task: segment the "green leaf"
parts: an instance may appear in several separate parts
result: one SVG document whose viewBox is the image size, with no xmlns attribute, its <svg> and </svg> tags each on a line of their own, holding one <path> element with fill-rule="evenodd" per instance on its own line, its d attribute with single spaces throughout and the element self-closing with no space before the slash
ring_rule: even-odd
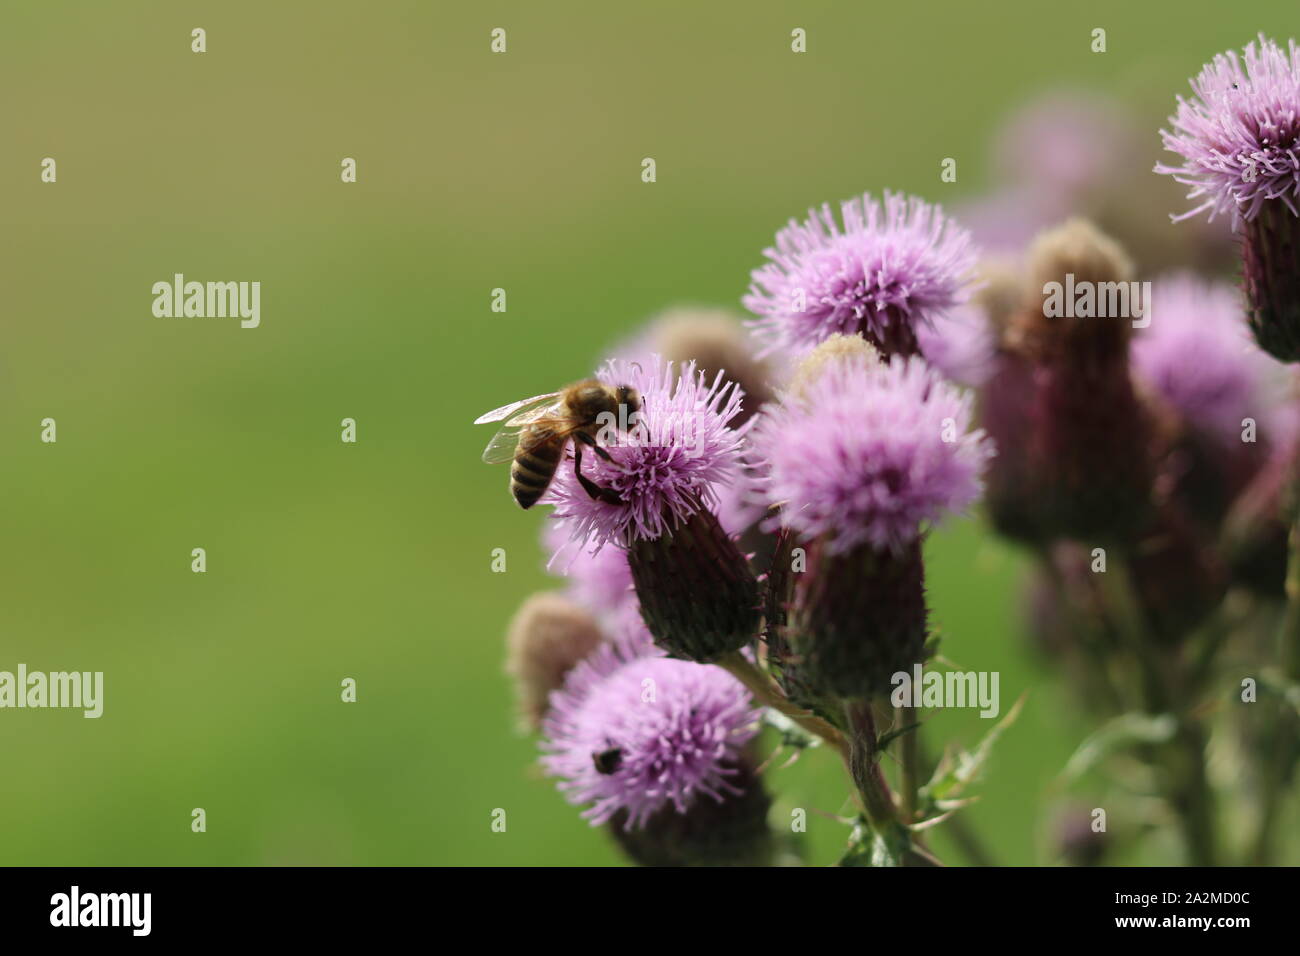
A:
<svg viewBox="0 0 1300 956">
<path fill-rule="evenodd" d="M 836 865 L 843 867 L 868 867 L 873 865 L 871 852 L 872 836 L 870 829 L 860 817 L 855 823 L 851 833 L 848 847 Z"/>
<path fill-rule="evenodd" d="M 1067 762 L 1062 774 L 1068 783 L 1075 781 L 1095 767 L 1108 756 L 1141 744 L 1161 744 L 1171 740 L 1177 729 L 1177 720 L 1170 714 L 1127 713 L 1112 719 L 1084 740 Z"/>
<path fill-rule="evenodd" d="M 886 749 L 889 743 L 906 733 L 916 730 L 922 725 L 919 721 L 904 727 L 892 729 L 878 738 L 877 745 L 877 750 L 882 751 Z"/>
<path fill-rule="evenodd" d="M 1258 679 L 1259 685 L 1267 691 L 1277 694 L 1300 714 L 1300 683 L 1291 682 L 1281 675 L 1273 672 L 1264 672 Z"/>
<path fill-rule="evenodd" d="M 975 778 L 991 753 L 994 745 L 1003 732 L 1017 719 L 1022 709 L 1026 696 L 1022 694 L 1005 716 L 988 731 L 973 750 L 959 752 L 955 757 L 950 753 L 945 753 L 929 782 L 921 788 L 918 795 L 924 806 L 932 806 L 955 797 Z"/>
<path fill-rule="evenodd" d="M 848 848 L 836 865 L 846 867 L 898 867 L 904 865 L 904 860 L 911 849 L 911 836 L 907 828 L 901 824 L 890 825 L 883 833 L 874 832 L 863 818 L 858 818 L 853 827 Z"/>
</svg>

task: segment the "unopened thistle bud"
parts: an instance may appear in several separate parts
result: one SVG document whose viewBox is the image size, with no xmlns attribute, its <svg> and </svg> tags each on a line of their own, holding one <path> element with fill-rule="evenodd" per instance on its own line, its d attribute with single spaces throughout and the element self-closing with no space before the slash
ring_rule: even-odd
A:
<svg viewBox="0 0 1300 956">
<path fill-rule="evenodd" d="M 740 452 L 745 430 L 729 427 L 741 406 L 741 395 L 733 384 L 724 384 L 720 376 L 706 381 L 690 363 L 678 375 L 673 365 L 653 355 L 641 362 L 612 361 L 601 374 L 602 379 L 622 381 L 637 389 L 643 398 L 638 424 L 606 451 L 610 460 L 590 459 L 588 478 L 611 494 L 593 498 L 566 469 L 561 469 L 549 493 L 556 506 L 554 517 L 568 527 L 575 540 L 588 547 L 617 547 L 625 549 L 641 613 L 658 646 L 676 656 L 706 663 L 739 648 L 756 636 L 759 612 L 757 582 L 742 553 L 718 521 L 719 489 L 743 479 Z"/>
<path fill-rule="evenodd" d="M 1098 314 L 1097 304 L 1120 287 L 1127 293 L 1133 270 L 1122 249 L 1087 223 L 1077 219 L 1041 236 L 1031 249 L 1027 298 L 1008 332 L 1008 356 L 1001 367 L 1022 402 L 1019 411 L 1004 401 L 996 407 L 1007 419 L 984 418 L 995 439 L 1020 444 L 1007 463 L 1018 468 L 1011 480 L 1027 480 L 1017 491 L 1026 498 L 1020 523 L 1028 527 L 1021 535 L 1039 543 L 1063 536 L 1085 540 L 1126 540 L 1140 531 L 1149 511 L 1153 480 L 1153 432 L 1130 377 L 1128 349 L 1133 323 L 1141 318 L 1134 301 L 1125 293 L 1130 308 Z M 997 473 L 997 462 L 990 483 L 1012 494 L 1010 480 Z M 986 411 L 999 383 L 997 377 L 986 388 Z"/>
<path fill-rule="evenodd" d="M 1075 218 L 1037 236 L 1028 253 L 1028 282 L 1020 311 L 1012 318 L 1015 333 L 1034 355 L 1046 359 L 1068 360 L 1075 365 L 1104 362 L 1119 356 L 1126 357 L 1134 321 L 1141 318 L 1135 301 L 1126 295 L 1126 314 L 1110 316 L 1107 289 L 1112 284 L 1128 285 L 1134 278 L 1134 266 L 1122 247 L 1088 221 Z"/>
<path fill-rule="evenodd" d="M 511 622 L 507 636 L 506 673 L 514 678 L 521 725 L 537 730 L 547 710 L 549 694 L 562 686 L 565 675 L 602 643 L 602 632 L 591 614 L 564 596 L 553 592 L 539 592 L 526 599 Z"/>
<path fill-rule="evenodd" d="M 856 362 L 860 364 L 869 364 L 880 361 L 881 357 L 877 349 L 859 336 L 834 333 L 804 357 L 794 369 L 786 388 L 786 397 L 801 400 L 808 388 L 820 378 L 830 366 L 843 362 Z"/>
<path fill-rule="evenodd" d="M 927 634 L 921 542 L 925 530 L 952 512 L 961 512 L 979 496 L 981 470 L 993 451 L 981 432 L 970 432 L 970 403 L 921 360 L 894 359 L 887 364 L 851 359 L 826 364 L 821 376 L 767 414 L 754 431 L 755 452 L 770 467 L 765 495 L 781 508 L 781 520 L 807 551 L 807 570 L 793 573 L 784 639 L 802 677 L 813 685 L 847 697 L 866 698 L 889 693 L 891 676 L 922 661 Z"/>
<path fill-rule="evenodd" d="M 764 404 L 772 399 L 769 366 L 755 356 L 742 321 L 728 310 L 684 307 L 665 312 L 656 319 L 651 328 L 652 349 L 680 367 L 694 361 L 698 372 L 709 382 L 721 371 L 725 382 L 734 383 L 744 397 L 744 405 L 730 425 L 738 429 Z"/>
<path fill-rule="evenodd" d="M 978 419 L 998 449 L 998 455 L 987 471 L 986 479 L 985 504 L 992 525 L 1000 534 L 1016 540 L 1037 543 L 1045 539 L 1042 503 L 1029 489 L 1035 488 L 1035 461 L 1026 438 L 1035 419 L 1034 410 L 1038 396 L 1033 364 L 1026 356 L 1003 341 L 995 350 L 989 375 L 978 391 Z"/>
<path fill-rule="evenodd" d="M 1300 49 L 1292 39 L 1285 50 L 1262 34 L 1242 51 L 1216 55 L 1191 83 L 1195 96 L 1180 100 L 1170 122 L 1172 129 L 1160 131 L 1166 149 L 1182 157 L 1181 165 L 1158 165 L 1155 169 L 1192 188 L 1188 196 L 1200 203 L 1180 219 L 1208 210 L 1211 217 L 1228 213 L 1242 238 L 1243 276 L 1251 327 L 1261 347 L 1283 362 L 1300 362 L 1300 213 L 1297 208 L 1300 184 Z"/>
<path fill-rule="evenodd" d="M 992 257 L 981 262 L 977 274 L 981 284 L 973 294 L 973 303 L 983 310 L 995 335 L 1000 338 L 1021 303 L 1023 295 L 1023 279 L 1019 266 L 1014 260 L 1004 257 Z"/>
<path fill-rule="evenodd" d="M 1293 482 L 1300 446 L 1300 409 L 1293 399 L 1277 407 L 1269 428 L 1279 436 L 1269 450 L 1267 459 L 1237 498 L 1224 521 L 1221 544 L 1232 574 L 1233 582 L 1261 596 L 1283 598 L 1288 552 L 1289 515 L 1295 511 L 1297 490 Z"/>
<path fill-rule="evenodd" d="M 1151 527 L 1131 551 L 1130 570 L 1138 604 L 1150 634 L 1160 641 L 1171 645 L 1188 635 L 1219 605 L 1227 587 L 1227 570 L 1213 548 L 1201 540 L 1192 524 L 1175 505 L 1165 504 L 1160 509 Z"/>
</svg>

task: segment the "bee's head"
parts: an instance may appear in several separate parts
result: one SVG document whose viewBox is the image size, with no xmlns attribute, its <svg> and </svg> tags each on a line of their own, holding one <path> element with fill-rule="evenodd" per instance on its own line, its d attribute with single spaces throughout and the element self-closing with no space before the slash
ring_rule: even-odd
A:
<svg viewBox="0 0 1300 956">
<path fill-rule="evenodd" d="M 616 390 L 618 403 L 627 407 L 629 417 L 640 412 L 642 405 L 641 397 L 638 391 L 630 386 L 624 385 L 619 385 Z"/>
</svg>

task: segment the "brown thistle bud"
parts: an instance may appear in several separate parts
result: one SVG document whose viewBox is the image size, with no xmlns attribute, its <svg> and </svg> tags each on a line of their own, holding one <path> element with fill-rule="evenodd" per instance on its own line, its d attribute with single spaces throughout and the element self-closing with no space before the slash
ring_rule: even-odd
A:
<svg viewBox="0 0 1300 956">
<path fill-rule="evenodd" d="M 1151 505 L 1156 444 L 1152 424 L 1135 391 L 1129 370 L 1128 347 L 1136 311 L 1127 291 L 1133 267 L 1119 246 L 1087 223 L 1077 219 L 1041 236 L 1030 251 L 1029 282 L 1023 304 L 1009 326 L 999 369 L 983 390 L 984 424 L 1002 451 L 988 474 L 995 520 L 1014 535 L 1040 544 L 1061 536 L 1089 540 L 1131 540 L 1144 526 Z M 1074 308 L 1074 291 L 1079 290 L 1079 300 L 1121 302 L 1119 290 L 1124 289 L 1122 314 Z M 999 516 L 998 505 L 1016 494 L 1022 499 L 1012 515 Z"/>
<path fill-rule="evenodd" d="M 840 362 L 880 361 L 882 357 L 877 349 L 860 336 L 834 333 L 807 354 L 795 368 L 786 390 L 788 396 L 795 399 L 801 398 L 809 385 L 819 379 L 830 365 Z"/>
<path fill-rule="evenodd" d="M 1037 478 L 1033 471 L 1035 466 L 1026 437 L 1033 421 L 1033 409 L 1039 395 L 1033 365 L 1021 352 L 1002 347 L 995 352 L 991 373 L 977 393 L 977 418 L 998 449 L 998 454 L 986 471 L 985 505 L 991 521 L 998 532 L 1010 538 L 1035 543 L 1046 538 L 1040 501 L 1030 492 Z"/>
<path fill-rule="evenodd" d="M 1121 246 L 1086 220 L 1074 219 L 1037 236 L 1028 253 L 1028 280 L 1019 312 L 1012 321 L 1011 334 L 1016 335 L 1030 354 L 1049 360 L 1066 360 L 1078 365 L 1126 355 L 1135 315 L 1100 317 L 1075 308 L 1075 299 L 1083 299 L 1087 289 L 1093 290 L 1094 308 L 1099 304 L 1095 297 L 1112 284 L 1129 283 L 1134 279 L 1134 266 Z M 1048 289 L 1060 285 L 1060 309 L 1051 309 L 1053 292 Z M 1077 289 L 1079 296 L 1069 294 Z"/>
<path fill-rule="evenodd" d="M 737 384 L 744 394 L 742 410 L 729 422 L 732 428 L 739 428 L 763 404 L 771 400 L 770 371 L 766 363 L 756 357 L 750 346 L 750 338 L 740 320 L 730 310 L 698 307 L 671 309 L 659 316 L 653 329 L 653 345 L 665 358 L 682 366 L 691 361 L 710 383 L 720 370 L 725 381 Z"/>
<path fill-rule="evenodd" d="M 1231 570 L 1233 582 L 1261 596 L 1283 598 L 1288 555 L 1289 514 L 1295 509 L 1296 490 L 1292 478 L 1296 465 L 1297 446 L 1289 441 L 1272 453 L 1234 502 L 1224 521 L 1220 543 Z"/>
<path fill-rule="evenodd" d="M 974 303 L 982 309 L 999 338 L 1004 334 L 1021 302 L 1023 294 L 1023 278 L 1020 267 L 1012 260 L 1001 258 L 992 258 L 981 262 L 978 271 L 979 284 L 972 296 Z"/>
<path fill-rule="evenodd" d="M 634 538 L 628 547 L 628 559 L 643 619 L 658 646 L 674 657 L 707 663 L 744 646 L 756 637 L 759 623 L 758 584 L 744 555 L 711 512 L 702 508 L 674 528 L 657 538 Z"/>
<path fill-rule="evenodd" d="M 599 645 L 603 637 L 595 618 L 584 609 L 557 592 L 539 592 L 526 599 L 514 616 L 507 634 L 506 673 L 514 679 L 521 728 L 537 730 L 547 710 L 550 692 L 561 687 L 567 673 Z"/>
<path fill-rule="evenodd" d="M 1139 606 L 1151 634 L 1163 643 L 1175 643 L 1193 631 L 1219 604 L 1227 588 L 1227 570 L 1213 548 L 1200 539 L 1192 522 L 1173 504 L 1165 504 L 1160 509 L 1150 529 L 1130 551 L 1130 569 Z"/>
</svg>

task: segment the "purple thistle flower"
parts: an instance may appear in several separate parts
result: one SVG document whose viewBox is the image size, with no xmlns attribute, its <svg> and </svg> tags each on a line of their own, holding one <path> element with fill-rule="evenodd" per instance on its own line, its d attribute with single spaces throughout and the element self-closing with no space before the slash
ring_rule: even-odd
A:
<svg viewBox="0 0 1300 956">
<path fill-rule="evenodd" d="M 968 280 L 976 259 L 969 233 L 944 215 L 941 208 L 914 197 L 885 192 L 883 204 L 868 194 L 841 203 L 842 226 L 837 222 L 828 203 L 802 223 L 793 220 L 776 235 L 776 247 L 764 250 L 769 262 L 753 272 L 749 292 L 741 301 L 758 318 L 751 324 L 765 345 L 762 354 L 811 348 L 834 333 L 861 334 L 887 354 L 916 354 L 915 329 L 968 298 Z"/>
<path fill-rule="evenodd" d="M 969 387 L 979 387 L 993 374 L 996 352 L 996 335 L 986 310 L 982 307 L 970 303 L 918 329 L 918 341 L 925 360 L 953 383 Z"/>
<path fill-rule="evenodd" d="M 572 598 L 596 614 L 618 613 L 629 603 L 635 605 L 632 575 L 625 550 L 617 546 L 603 547 L 603 540 L 589 546 L 583 542 L 581 532 L 574 534 L 571 520 L 557 517 L 543 525 L 542 541 L 544 550 L 551 555 L 547 565 L 548 571 L 567 580 Z M 764 509 L 757 501 L 754 489 L 756 480 L 746 469 L 737 469 L 728 484 L 715 486 L 717 516 L 720 526 L 730 535 L 740 535 L 760 520 Z"/>
<path fill-rule="evenodd" d="M 598 485 L 613 490 L 622 500 L 621 505 L 591 498 L 574 477 L 572 467 L 561 467 L 544 500 L 556 505 L 552 517 L 565 523 L 573 540 L 600 548 L 607 544 L 626 546 L 634 540 L 657 539 L 698 512 L 718 507 L 718 487 L 737 480 L 745 428 L 733 429 L 727 424 L 739 413 L 743 397 L 737 387 L 724 383 L 720 372 L 710 383 L 697 373 L 693 361 L 678 370 L 655 354 L 641 361 L 609 360 L 597 374 L 601 380 L 629 385 L 640 392 L 642 404 L 638 419 L 625 431 L 604 442 L 612 460 L 606 463 L 592 453 L 584 457 L 584 473 Z"/>
<path fill-rule="evenodd" d="M 1160 130 L 1166 149 L 1183 157 L 1182 165 L 1157 165 L 1154 170 L 1192 188 L 1187 197 L 1200 204 L 1176 219 L 1186 219 L 1208 209 L 1212 217 L 1230 212 L 1235 226 L 1240 219 L 1253 220 L 1267 201 L 1280 199 L 1294 215 L 1299 215 L 1294 200 L 1300 189 L 1300 53 L 1293 39 L 1285 50 L 1262 34 L 1246 45 L 1242 58 L 1234 51 L 1216 55 L 1191 83 L 1195 96 L 1189 100 L 1179 97 L 1177 111 L 1170 119 L 1173 131 Z"/>
<path fill-rule="evenodd" d="M 1057 90 L 1038 96 L 1014 113 L 999 132 L 995 146 L 995 161 L 1003 182 L 1025 185 L 1056 206 L 1056 219 L 1065 215 L 1090 193 L 1104 187 L 1108 181 L 1122 175 L 1137 152 L 1136 137 L 1131 118 L 1118 102 L 1085 91 Z"/>
<path fill-rule="evenodd" d="M 970 431 L 971 399 L 950 386 L 922 361 L 896 358 L 883 365 L 844 361 L 830 366 L 798 399 L 764 414 L 751 438 L 757 455 L 768 463 L 767 501 L 781 504 L 784 522 L 807 538 L 828 536 L 832 553 L 845 553 L 861 544 L 899 551 L 917 539 L 925 526 L 936 523 L 948 513 L 963 511 L 981 494 L 981 470 L 994 451 L 982 430 Z"/>
<path fill-rule="evenodd" d="M 597 614 L 616 614 L 629 603 L 635 604 L 631 573 L 625 552 L 617 547 L 588 548 L 574 538 L 568 523 L 562 520 L 550 520 L 543 525 L 543 546 L 552 556 L 547 565 L 547 570 L 568 580 L 570 594 L 575 601 Z"/>
<path fill-rule="evenodd" d="M 1160 278 L 1153 285 L 1149 327 L 1136 334 L 1132 344 L 1132 360 L 1136 373 L 1192 425 L 1222 440 L 1232 440 L 1242 428 L 1242 418 L 1267 411 L 1260 403 L 1262 385 L 1281 368 L 1256 347 L 1250 338 L 1240 292 L 1228 284 L 1204 280 L 1187 272 Z"/>
<path fill-rule="evenodd" d="M 659 656 L 643 644 L 623 642 L 604 645 L 569 674 L 562 689 L 553 693 L 544 726 L 543 765 L 549 774 L 561 778 L 560 789 L 573 804 L 591 804 L 582 814 L 594 824 L 602 824 L 624 810 L 628 829 L 642 827 L 652 815 L 668 806 L 683 814 L 703 795 L 718 802 L 741 793 L 732 783 L 746 743 L 758 732 L 758 713 L 743 686 L 723 670 Z"/>
</svg>

